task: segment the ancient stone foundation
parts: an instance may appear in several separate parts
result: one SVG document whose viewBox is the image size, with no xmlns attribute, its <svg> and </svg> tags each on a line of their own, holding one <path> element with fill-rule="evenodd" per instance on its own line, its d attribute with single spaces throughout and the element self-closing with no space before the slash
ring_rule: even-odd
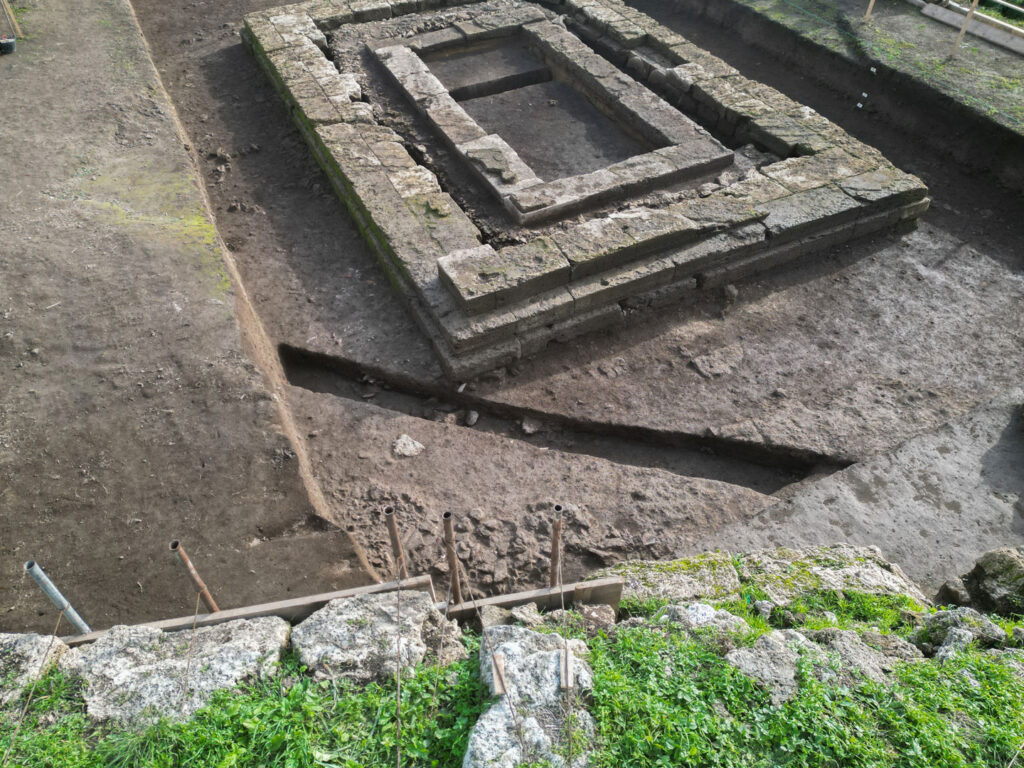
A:
<svg viewBox="0 0 1024 768">
<path fill-rule="evenodd" d="M 695 297 L 705 290 L 860 236 L 914 221 L 929 205 L 926 186 L 812 110 L 755 81 L 619 0 L 571 0 L 536 3 L 496 0 L 468 5 L 417 0 L 312 0 L 247 16 L 245 38 L 287 103 L 314 153 L 452 376 L 469 376 L 534 353 L 550 342 L 622 321 L 639 310 Z"/>
</svg>

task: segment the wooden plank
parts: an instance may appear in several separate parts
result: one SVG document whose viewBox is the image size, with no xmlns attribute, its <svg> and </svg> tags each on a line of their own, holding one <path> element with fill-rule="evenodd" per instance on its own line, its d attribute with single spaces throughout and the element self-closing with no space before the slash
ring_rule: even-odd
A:
<svg viewBox="0 0 1024 768">
<path fill-rule="evenodd" d="M 219 611 L 215 613 L 201 614 L 197 617 L 189 616 L 144 623 L 139 626 L 153 627 L 166 631 L 191 630 L 194 621 L 196 627 L 212 626 L 234 620 L 254 618 L 264 616 L 277 616 L 293 622 L 301 621 L 332 600 L 368 594 L 393 591 L 398 588 L 406 590 L 428 592 L 432 600 L 437 602 L 430 575 L 425 575 L 397 582 L 388 582 L 309 596 Z M 105 634 L 105 630 L 63 638 L 64 643 L 72 647 L 92 642 Z"/>
<path fill-rule="evenodd" d="M 552 587 L 469 601 L 448 607 L 448 617 L 460 620 L 465 620 L 473 617 L 479 609 L 489 605 L 504 608 L 510 608 L 529 603 L 536 603 L 539 609 L 552 609 L 561 607 L 563 596 L 566 607 L 575 603 L 596 604 L 607 604 L 617 609 L 621 598 L 623 587 L 623 579 L 616 577 L 602 579 L 565 585 L 561 587 Z M 439 610 L 445 611 L 445 603 L 441 602 L 437 606 Z"/>
</svg>

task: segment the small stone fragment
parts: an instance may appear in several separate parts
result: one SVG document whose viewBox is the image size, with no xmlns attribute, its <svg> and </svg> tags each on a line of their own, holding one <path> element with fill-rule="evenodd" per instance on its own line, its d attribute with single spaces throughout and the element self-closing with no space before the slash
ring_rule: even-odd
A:
<svg viewBox="0 0 1024 768">
<path fill-rule="evenodd" d="M 392 452 L 399 457 L 413 457 L 417 456 L 425 450 L 425 446 L 406 434 L 402 434 L 392 443 Z"/>
</svg>

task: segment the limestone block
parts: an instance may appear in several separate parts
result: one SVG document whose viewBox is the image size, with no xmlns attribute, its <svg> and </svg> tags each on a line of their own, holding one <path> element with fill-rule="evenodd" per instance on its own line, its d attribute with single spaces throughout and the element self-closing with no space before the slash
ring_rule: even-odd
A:
<svg viewBox="0 0 1024 768">
<path fill-rule="evenodd" d="M 347 679 L 360 683 L 394 677 L 400 661 L 403 672 L 408 673 L 420 662 L 447 664 L 467 656 L 466 651 L 460 640 L 461 633 L 456 622 L 445 620 L 427 593 L 402 591 L 400 597 L 394 592 L 372 594 L 334 600 L 295 627 L 292 634 L 292 644 L 316 679 Z"/>
<path fill-rule="evenodd" d="M 504 664 L 504 678 L 507 694 L 498 699 L 478 720 L 471 732 L 462 768 L 511 768 L 528 762 L 567 767 L 567 761 L 557 751 L 562 742 L 567 710 L 572 716 L 572 729 L 587 742 L 594 734 L 593 720 L 583 706 L 581 696 L 560 690 L 560 656 L 566 652 L 572 655 L 574 690 L 582 694 L 592 688 L 592 673 L 585 660 L 587 646 L 580 640 L 566 640 L 555 634 L 541 634 L 519 626 L 494 626 L 485 630 L 481 654 L 481 679 L 494 691 L 493 654 L 500 654 Z M 572 768 L 583 768 L 587 762 L 587 754 L 574 755 Z"/>
<path fill-rule="evenodd" d="M 832 148 L 813 155 L 791 158 L 766 166 L 761 170 L 764 174 L 794 192 L 802 192 L 812 189 L 875 169 L 876 165 L 869 160 L 852 156 L 839 148 Z"/>
<path fill-rule="evenodd" d="M 761 204 L 769 212 L 764 221 L 770 236 L 779 240 L 792 239 L 813 230 L 836 225 L 855 219 L 860 212 L 861 206 L 857 201 L 833 185 L 826 185 L 805 192 L 801 192 Z"/>
<path fill-rule="evenodd" d="M 557 286 L 568 281 L 570 269 L 568 261 L 550 239 L 542 237 L 523 245 L 509 247 L 496 251 L 488 245 L 453 253 L 439 260 L 439 269 L 443 280 L 450 285 L 460 303 L 470 310 L 494 307 L 500 302 L 510 302 Z"/>
<path fill-rule="evenodd" d="M 216 691 L 233 687 L 241 682 L 271 675 L 288 642 L 290 628 L 288 622 L 275 616 L 233 621 L 192 631 L 164 632 L 154 627 L 140 626 L 117 626 L 92 643 L 71 649 L 61 657 L 59 664 L 64 671 L 82 677 L 87 684 L 83 692 L 89 717 L 98 722 L 113 720 L 124 724 L 141 725 L 150 723 L 161 717 L 176 719 L 187 718 L 207 703 Z"/>
</svg>

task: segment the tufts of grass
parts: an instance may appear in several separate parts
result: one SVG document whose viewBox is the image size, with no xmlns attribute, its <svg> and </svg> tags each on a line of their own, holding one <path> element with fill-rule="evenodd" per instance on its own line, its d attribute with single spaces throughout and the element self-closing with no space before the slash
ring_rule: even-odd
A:
<svg viewBox="0 0 1024 768">
<path fill-rule="evenodd" d="M 346 683 L 317 682 L 308 677 L 295 656 L 286 658 L 276 675 L 266 680 L 216 694 L 210 703 L 185 724 L 163 720 L 141 731 L 91 727 L 73 680 L 54 672 L 44 677 L 11 755 L 9 766 L 68 768 L 176 768 L 180 766 L 209 766 L 219 768 L 352 768 L 394 765 L 396 741 L 395 682 L 357 686 Z M 419 667 L 402 685 L 402 765 L 429 768 L 461 765 L 470 730 L 487 704 L 488 693 L 476 674 L 476 648 L 471 658 L 439 671 L 433 667 Z M 0 718 L 0 754 L 6 751 L 13 734 L 15 717 Z"/>
<path fill-rule="evenodd" d="M 598 745 L 592 764 L 597 768 L 678 766 L 736 768 L 929 768 L 940 765 L 979 768 L 1006 768 L 1020 744 L 1024 727 L 1024 684 L 999 660 L 977 651 L 969 651 L 944 665 L 928 662 L 901 664 L 888 687 L 865 681 L 851 688 L 818 681 L 806 666 L 800 670 L 800 691 L 791 701 L 774 708 L 766 694 L 700 640 L 670 631 L 639 627 L 619 631 L 616 644 L 600 639 L 591 642 L 591 661 L 595 675 L 592 709 L 598 724 Z"/>
</svg>

